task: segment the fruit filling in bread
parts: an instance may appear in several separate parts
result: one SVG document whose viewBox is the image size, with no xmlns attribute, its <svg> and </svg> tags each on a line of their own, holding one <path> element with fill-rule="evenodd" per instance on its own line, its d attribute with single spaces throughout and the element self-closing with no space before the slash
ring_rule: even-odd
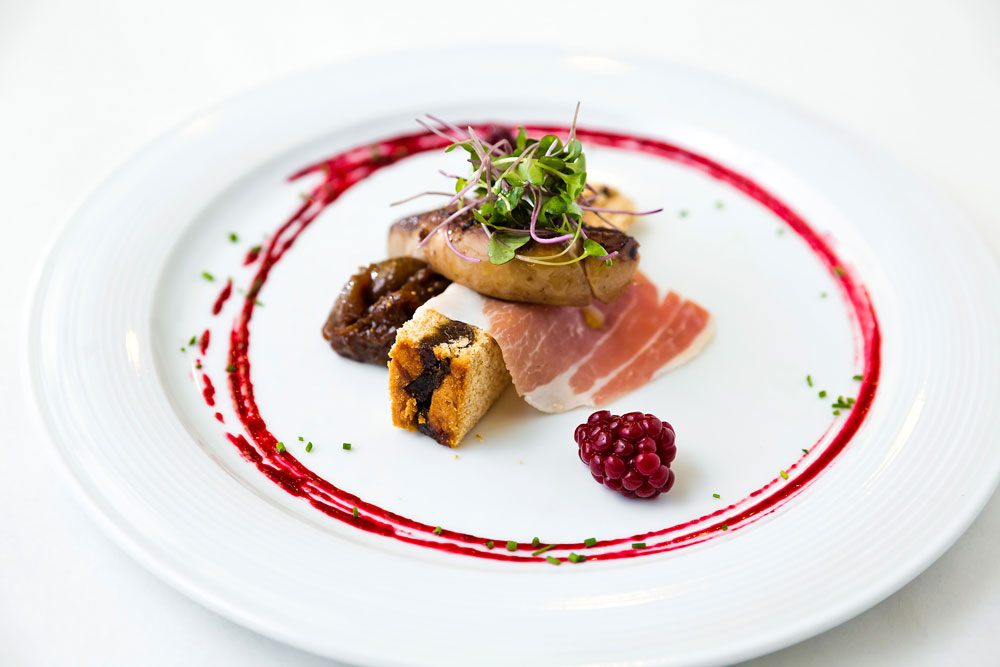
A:
<svg viewBox="0 0 1000 667">
<path fill-rule="evenodd" d="M 430 309 L 421 309 L 415 317 L 398 330 L 395 343 L 390 352 L 389 379 L 393 425 L 424 434 L 449 447 L 456 447 L 493 404 L 510 382 L 510 377 L 504 365 L 499 346 L 484 330 L 459 321 L 452 320 Z"/>
</svg>

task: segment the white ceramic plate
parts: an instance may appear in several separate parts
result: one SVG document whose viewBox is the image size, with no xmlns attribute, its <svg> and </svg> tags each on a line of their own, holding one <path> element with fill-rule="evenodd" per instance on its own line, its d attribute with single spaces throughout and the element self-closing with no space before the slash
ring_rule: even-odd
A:
<svg viewBox="0 0 1000 667">
<path fill-rule="evenodd" d="M 996 268 L 955 211 L 879 153 L 778 104 L 700 73 L 659 64 L 523 49 L 506 55 L 501 81 L 476 83 L 489 64 L 471 51 L 410 54 L 354 62 L 273 84 L 203 114 L 164 136 L 117 171 L 68 222 L 41 272 L 28 327 L 28 372 L 57 451 L 103 524 L 138 560 L 197 600 L 251 628 L 317 653 L 368 664 L 485 664 L 524 660 L 554 664 L 712 664 L 752 657 L 815 634 L 871 606 L 919 573 L 956 539 L 987 500 L 998 480 L 1000 280 Z M 646 274 L 710 308 L 718 334 L 699 358 L 609 406 L 653 412 L 675 424 L 679 450 L 675 490 L 653 502 L 628 501 L 596 485 L 576 456 L 571 432 L 589 411 L 541 416 L 508 391 L 459 451 L 390 426 L 385 371 L 337 358 L 318 333 L 338 289 L 357 265 L 382 258 L 387 224 L 428 201 L 389 210 L 388 202 L 443 183 L 437 168 L 462 169 L 456 156 L 433 151 L 407 157 L 361 180 L 321 213 L 270 270 L 249 324 L 251 376 L 261 417 L 289 452 L 254 466 L 226 436 L 245 436 L 227 386 L 230 334 L 261 264 L 242 265 L 249 246 L 269 241 L 323 174 L 287 181 L 297 169 L 346 151 L 364 163 L 374 142 L 420 130 L 412 120 L 426 111 L 455 120 L 567 124 L 577 99 L 584 101 L 579 124 L 672 143 L 720 165 L 714 172 L 676 149 L 669 160 L 627 148 L 589 145 L 591 178 L 619 185 L 643 208 L 666 207 L 637 226 Z M 294 461 L 342 491 L 308 500 L 286 492 L 262 472 Z M 831 400 L 873 394 L 872 405 L 833 416 Z M 586 563 L 550 565 L 543 555 L 566 557 L 570 550 L 592 556 Z M 877 318 L 881 363 L 875 373 L 873 327 L 863 318 L 869 305 Z M 228 276 L 235 291 L 216 317 L 210 310 Z M 212 340 L 204 356 L 187 342 L 207 328 Z M 563 545 L 535 558 L 530 540 Z M 215 383 L 215 407 L 205 405 L 205 374 Z M 508 539 L 530 544 L 512 553 L 502 546 Z M 362 530 L 378 523 L 395 538 Z M 406 518 L 374 521 L 384 511 Z M 459 544 L 464 554 L 433 547 Z"/>
</svg>

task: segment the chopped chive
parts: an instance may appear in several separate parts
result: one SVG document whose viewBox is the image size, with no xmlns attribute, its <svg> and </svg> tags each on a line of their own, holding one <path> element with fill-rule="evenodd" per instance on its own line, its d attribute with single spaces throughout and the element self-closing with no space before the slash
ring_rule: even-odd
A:
<svg viewBox="0 0 1000 667">
<path fill-rule="evenodd" d="M 584 555 L 581 555 L 571 552 L 568 557 L 569 561 L 575 563 L 579 563 L 584 561 L 588 558 Z"/>
<path fill-rule="evenodd" d="M 639 549 L 646 548 L 646 545 L 647 546 L 645 542 L 636 542 L 631 544 L 631 548 L 635 549 Z"/>
<path fill-rule="evenodd" d="M 839 410 L 834 410 L 833 413 L 834 416 L 838 416 L 841 414 Z"/>
<path fill-rule="evenodd" d="M 185 352 L 186 352 L 186 347 L 181 347 L 180 350 L 182 353 Z"/>
<path fill-rule="evenodd" d="M 493 541 L 489 540 L 484 543 L 487 549 L 493 549 L 495 545 Z"/>
<path fill-rule="evenodd" d="M 813 383 L 811 377 L 811 375 L 807 375 L 806 378 L 807 383 L 809 387 L 813 387 Z"/>
<path fill-rule="evenodd" d="M 786 480 L 789 479 L 789 475 L 788 474 L 785 470 L 781 470 L 780 472 L 780 476 L 784 479 Z"/>
<path fill-rule="evenodd" d="M 591 547 L 596 546 L 597 542 L 596 538 L 591 537 L 584 540 L 584 545 L 587 547 Z"/>
<path fill-rule="evenodd" d="M 541 543 L 539 538 L 535 536 L 532 540 L 532 546 L 538 547 Z"/>
<path fill-rule="evenodd" d="M 190 338 L 190 339 L 188 343 L 189 346 L 193 346 L 196 344 L 197 340 L 197 336 L 195 335 Z"/>
<path fill-rule="evenodd" d="M 359 517 L 359 513 L 357 507 L 354 507 L 352 513 L 354 518 L 358 518 Z"/>
<path fill-rule="evenodd" d="M 723 524 L 720 526 L 721 530 L 726 531 L 728 530 L 728 526 L 727 524 Z"/>
<path fill-rule="evenodd" d="M 287 450 L 283 442 L 280 441 L 276 443 L 276 451 L 279 453 L 283 453 Z"/>
<path fill-rule="evenodd" d="M 863 380 L 863 376 L 859 374 L 860 375 L 854 375 L 852 379 L 856 381 L 861 381 Z"/>
<path fill-rule="evenodd" d="M 804 454 L 808 454 L 809 452 L 809 450 L 804 448 L 802 450 Z"/>
<path fill-rule="evenodd" d="M 850 397 L 846 399 L 846 401 L 849 407 L 853 406 L 855 404 L 856 400 L 857 399 L 851 398 Z"/>
<path fill-rule="evenodd" d="M 442 532 L 442 527 L 438 526 L 433 529 L 433 533 L 436 535 L 441 535 L 443 531 Z"/>
<path fill-rule="evenodd" d="M 537 556 L 551 549 L 555 548 L 556 545 L 552 544 L 541 548 L 535 551 L 530 555 L 534 556 Z"/>
<path fill-rule="evenodd" d="M 342 449 L 345 450 L 351 450 L 353 444 L 346 442 L 345 441 L 342 445 Z"/>
<path fill-rule="evenodd" d="M 552 556 L 546 556 L 545 560 L 549 563 L 555 565 L 560 565 L 561 563 L 560 559 L 557 558 Z"/>
<path fill-rule="evenodd" d="M 845 271 L 842 267 L 838 266 L 834 266 L 833 269 L 836 275 L 841 277 L 845 275 Z"/>
<path fill-rule="evenodd" d="M 714 493 L 712 497 L 718 499 L 721 498 L 720 494 L 716 493 Z"/>
<path fill-rule="evenodd" d="M 517 542 L 513 541 L 507 541 L 506 545 L 506 549 L 509 551 L 515 551 L 519 548 Z"/>
<path fill-rule="evenodd" d="M 207 280 L 208 281 L 214 281 L 215 277 L 210 273 L 204 270 L 201 274 L 203 278 Z"/>
<path fill-rule="evenodd" d="M 201 369 L 202 368 L 202 364 L 200 360 L 197 360 L 196 363 L 196 367 L 197 369 Z"/>
<path fill-rule="evenodd" d="M 234 232 L 230 232 L 228 236 L 230 242 L 235 243 L 239 241 L 238 235 Z"/>
<path fill-rule="evenodd" d="M 230 364 L 226 366 L 226 371 L 231 373 L 236 371 L 236 366 L 232 364 Z"/>
<path fill-rule="evenodd" d="M 825 398 L 827 395 L 827 391 L 825 390 L 820 390 L 822 391 L 818 392 L 818 397 L 821 398 Z"/>
<path fill-rule="evenodd" d="M 298 440 L 300 441 L 304 441 L 304 438 L 302 436 L 298 436 Z"/>
<path fill-rule="evenodd" d="M 306 452 L 311 452 L 313 448 L 313 444 L 311 441 L 306 444 L 305 449 Z"/>
</svg>

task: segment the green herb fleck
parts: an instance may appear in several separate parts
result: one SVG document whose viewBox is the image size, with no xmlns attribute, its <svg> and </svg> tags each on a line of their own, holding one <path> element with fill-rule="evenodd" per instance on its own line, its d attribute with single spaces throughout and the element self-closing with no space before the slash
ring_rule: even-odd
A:
<svg viewBox="0 0 1000 667">
<path fill-rule="evenodd" d="M 584 542 L 585 547 L 591 547 L 596 546 L 597 542 L 596 538 L 590 537 L 592 538 L 587 538 Z"/>
<path fill-rule="evenodd" d="M 863 376 L 859 374 L 860 375 L 854 375 L 852 379 L 856 381 L 861 381 L 863 380 Z"/>
<path fill-rule="evenodd" d="M 716 209 L 723 209 L 725 205 L 724 201 L 719 200 L 721 201 L 716 201 L 715 206 Z"/>
<path fill-rule="evenodd" d="M 193 335 L 189 340 L 188 344 L 189 346 L 193 346 L 196 344 L 197 340 L 197 336 Z"/>
<path fill-rule="evenodd" d="M 555 565 L 560 565 L 561 563 L 560 559 L 557 558 L 552 556 L 546 556 L 545 560 L 549 563 Z"/>
<path fill-rule="evenodd" d="M 436 535 L 441 535 L 443 531 L 441 527 L 439 526 L 438 526 L 433 529 L 433 533 Z"/>
<path fill-rule="evenodd" d="M 228 364 L 230 365 L 227 365 L 226 370 L 227 372 L 232 373 L 236 371 L 236 366 L 232 364 Z"/>
<path fill-rule="evenodd" d="M 182 347 L 184 346 L 180 347 L 180 351 L 183 353 L 186 352 L 186 347 Z"/>
<path fill-rule="evenodd" d="M 506 549 L 509 551 L 515 551 L 519 548 L 517 542 L 513 541 L 507 541 L 506 545 Z"/>
<path fill-rule="evenodd" d="M 818 397 L 821 398 L 825 398 L 827 395 L 827 391 L 825 390 L 820 390 L 822 391 L 818 392 Z"/>
<path fill-rule="evenodd" d="M 631 548 L 635 549 L 639 549 L 646 548 L 646 545 L 647 546 L 645 542 L 636 542 L 631 544 Z"/>
<path fill-rule="evenodd" d="M 298 436 L 298 440 L 300 441 L 304 441 L 304 438 L 302 436 Z"/>
<path fill-rule="evenodd" d="M 239 239 L 238 235 L 234 232 L 230 232 L 228 236 L 229 240 L 233 243 L 237 243 Z"/>
<path fill-rule="evenodd" d="M 493 541 L 492 540 L 488 540 L 483 544 L 489 549 L 493 549 L 495 545 Z"/>
<path fill-rule="evenodd" d="M 583 562 L 588 558 L 584 555 L 581 555 L 571 552 L 568 556 L 569 561 L 573 563 L 578 563 Z"/>
<path fill-rule="evenodd" d="M 720 526 L 721 530 L 726 531 L 728 530 L 728 526 L 727 524 L 723 524 Z"/>
<path fill-rule="evenodd" d="M 804 454 L 808 454 L 809 452 L 809 450 L 805 448 L 803 448 L 802 451 Z"/>
<path fill-rule="evenodd" d="M 780 476 L 784 479 L 786 480 L 789 479 L 789 475 L 788 474 L 785 470 L 781 470 L 780 472 Z"/>
<path fill-rule="evenodd" d="M 713 496 L 713 498 L 717 499 L 721 498 L 721 495 L 717 493 L 714 493 Z"/>
<path fill-rule="evenodd" d="M 196 368 L 198 369 L 202 369 L 202 364 L 200 360 L 196 360 Z"/>
<path fill-rule="evenodd" d="M 311 452 L 313 448 L 313 444 L 311 441 L 306 444 L 305 449 L 306 452 Z"/>
<path fill-rule="evenodd" d="M 342 445 L 342 449 L 345 450 L 351 450 L 352 448 L 352 444 L 345 441 Z"/>
<path fill-rule="evenodd" d="M 205 280 L 210 281 L 210 282 L 215 281 L 215 277 L 210 273 L 206 271 L 203 271 L 201 275 Z"/>
<path fill-rule="evenodd" d="M 838 416 L 841 414 L 839 410 L 834 410 L 833 413 L 834 416 Z"/>
<path fill-rule="evenodd" d="M 785 231 L 785 229 L 783 228 L 778 228 L 776 231 L 777 235 L 782 236 L 780 235 L 784 235 Z"/>
<path fill-rule="evenodd" d="M 537 556 L 551 549 L 555 548 L 556 545 L 552 544 L 541 548 L 537 550 L 532 553 L 532 556 Z"/>
<path fill-rule="evenodd" d="M 809 387 L 813 387 L 813 383 L 811 377 L 811 375 L 807 375 L 806 377 L 807 383 Z"/>
<path fill-rule="evenodd" d="M 845 271 L 842 267 L 838 266 L 834 266 L 833 270 L 837 276 L 841 277 L 845 275 Z"/>
<path fill-rule="evenodd" d="M 680 209 L 678 212 L 678 216 L 682 218 L 684 218 L 688 216 L 689 215 L 689 211 L 685 209 Z"/>
<path fill-rule="evenodd" d="M 277 452 L 279 453 L 283 453 L 287 450 L 283 442 L 279 441 L 278 440 L 275 447 Z"/>
<path fill-rule="evenodd" d="M 820 297 L 825 299 L 826 298 L 828 297 L 828 293 L 824 291 L 820 293 Z"/>
<path fill-rule="evenodd" d="M 358 518 L 359 516 L 359 512 L 357 507 L 354 507 L 352 513 L 354 518 Z"/>
</svg>

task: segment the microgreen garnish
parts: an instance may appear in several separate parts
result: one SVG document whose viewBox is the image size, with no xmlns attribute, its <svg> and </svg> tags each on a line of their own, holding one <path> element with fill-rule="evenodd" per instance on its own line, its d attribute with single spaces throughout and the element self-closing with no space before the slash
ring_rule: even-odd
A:
<svg viewBox="0 0 1000 667">
<path fill-rule="evenodd" d="M 573 563 L 579 563 L 584 561 L 588 558 L 584 555 L 581 555 L 571 552 L 568 556 L 569 561 Z"/>
<path fill-rule="evenodd" d="M 493 541 L 489 540 L 484 543 L 487 549 L 493 549 L 495 545 Z"/>
<path fill-rule="evenodd" d="M 234 232 L 230 232 L 228 236 L 229 240 L 233 243 L 237 243 L 239 239 L 238 235 Z"/>
<path fill-rule="evenodd" d="M 441 535 L 443 531 L 441 527 L 439 526 L 438 526 L 433 529 L 433 533 L 436 535 Z"/>
<path fill-rule="evenodd" d="M 549 563 L 555 565 L 560 565 L 561 563 L 560 559 L 557 558 L 552 556 L 546 556 L 545 560 Z"/>
<path fill-rule="evenodd" d="M 206 280 L 212 282 L 210 281 L 215 281 L 215 279 L 214 275 L 206 271 L 203 271 L 201 275 Z"/>
<path fill-rule="evenodd" d="M 713 496 L 713 498 L 717 499 L 721 498 L 721 495 L 717 493 L 714 493 Z"/>
<path fill-rule="evenodd" d="M 813 387 L 813 383 L 811 377 L 811 375 L 807 375 L 806 378 L 807 383 L 809 387 Z"/>
<path fill-rule="evenodd" d="M 635 549 L 639 549 L 646 548 L 646 545 L 647 546 L 645 542 L 636 542 L 631 544 L 631 548 Z"/>
<path fill-rule="evenodd" d="M 424 246 L 437 232 L 442 232 L 451 251 L 467 261 L 478 263 L 480 259 L 465 255 L 452 244 L 447 225 L 461 216 L 471 215 L 489 237 L 487 253 L 491 263 L 499 265 L 514 260 L 549 266 L 571 265 L 588 257 L 603 258 L 609 264 L 616 255 L 588 237 L 583 227 L 583 212 L 646 215 L 660 211 L 636 212 L 611 210 L 594 206 L 598 192 L 587 183 L 586 160 L 581 142 L 576 137 L 578 105 L 565 143 L 554 134 L 529 139 L 524 127 L 519 127 L 516 139 L 502 137 L 493 144 L 480 138 L 472 127 L 462 129 L 429 115 L 428 119 L 438 126 L 417 120 L 426 129 L 452 142 L 444 151 L 448 152 L 460 148 L 468 152 L 472 173 L 467 177 L 444 174 L 456 180 L 454 192 L 444 206 L 455 209 L 419 243 Z M 562 252 L 542 257 L 517 253 L 530 241 L 542 244 L 566 243 Z M 422 194 L 448 194 L 429 191 Z"/>
<path fill-rule="evenodd" d="M 532 556 L 537 556 L 551 549 L 555 548 L 556 545 L 552 544 L 554 545 L 549 545 L 541 548 L 537 550 L 532 553 Z"/>
<path fill-rule="evenodd" d="M 280 442 L 277 442 L 275 447 L 277 452 L 280 453 L 284 453 L 286 450 L 286 448 L 282 441 L 278 441 Z"/>
<path fill-rule="evenodd" d="M 306 443 L 305 450 L 307 452 L 311 452 L 313 448 L 313 444 L 311 441 Z"/>
<path fill-rule="evenodd" d="M 351 450 L 353 444 L 346 442 L 345 441 L 342 445 L 342 449 L 345 450 Z"/>
<path fill-rule="evenodd" d="M 509 551 L 515 551 L 519 548 L 517 542 L 513 541 L 507 541 L 506 545 L 506 549 Z"/>
<path fill-rule="evenodd" d="M 593 538 L 588 538 L 584 541 L 584 545 L 587 547 L 591 547 L 596 546 L 597 542 L 596 538 L 591 537 Z"/>
<path fill-rule="evenodd" d="M 863 380 L 863 376 L 859 374 L 860 375 L 854 375 L 852 379 L 856 381 L 861 381 Z"/>
</svg>

